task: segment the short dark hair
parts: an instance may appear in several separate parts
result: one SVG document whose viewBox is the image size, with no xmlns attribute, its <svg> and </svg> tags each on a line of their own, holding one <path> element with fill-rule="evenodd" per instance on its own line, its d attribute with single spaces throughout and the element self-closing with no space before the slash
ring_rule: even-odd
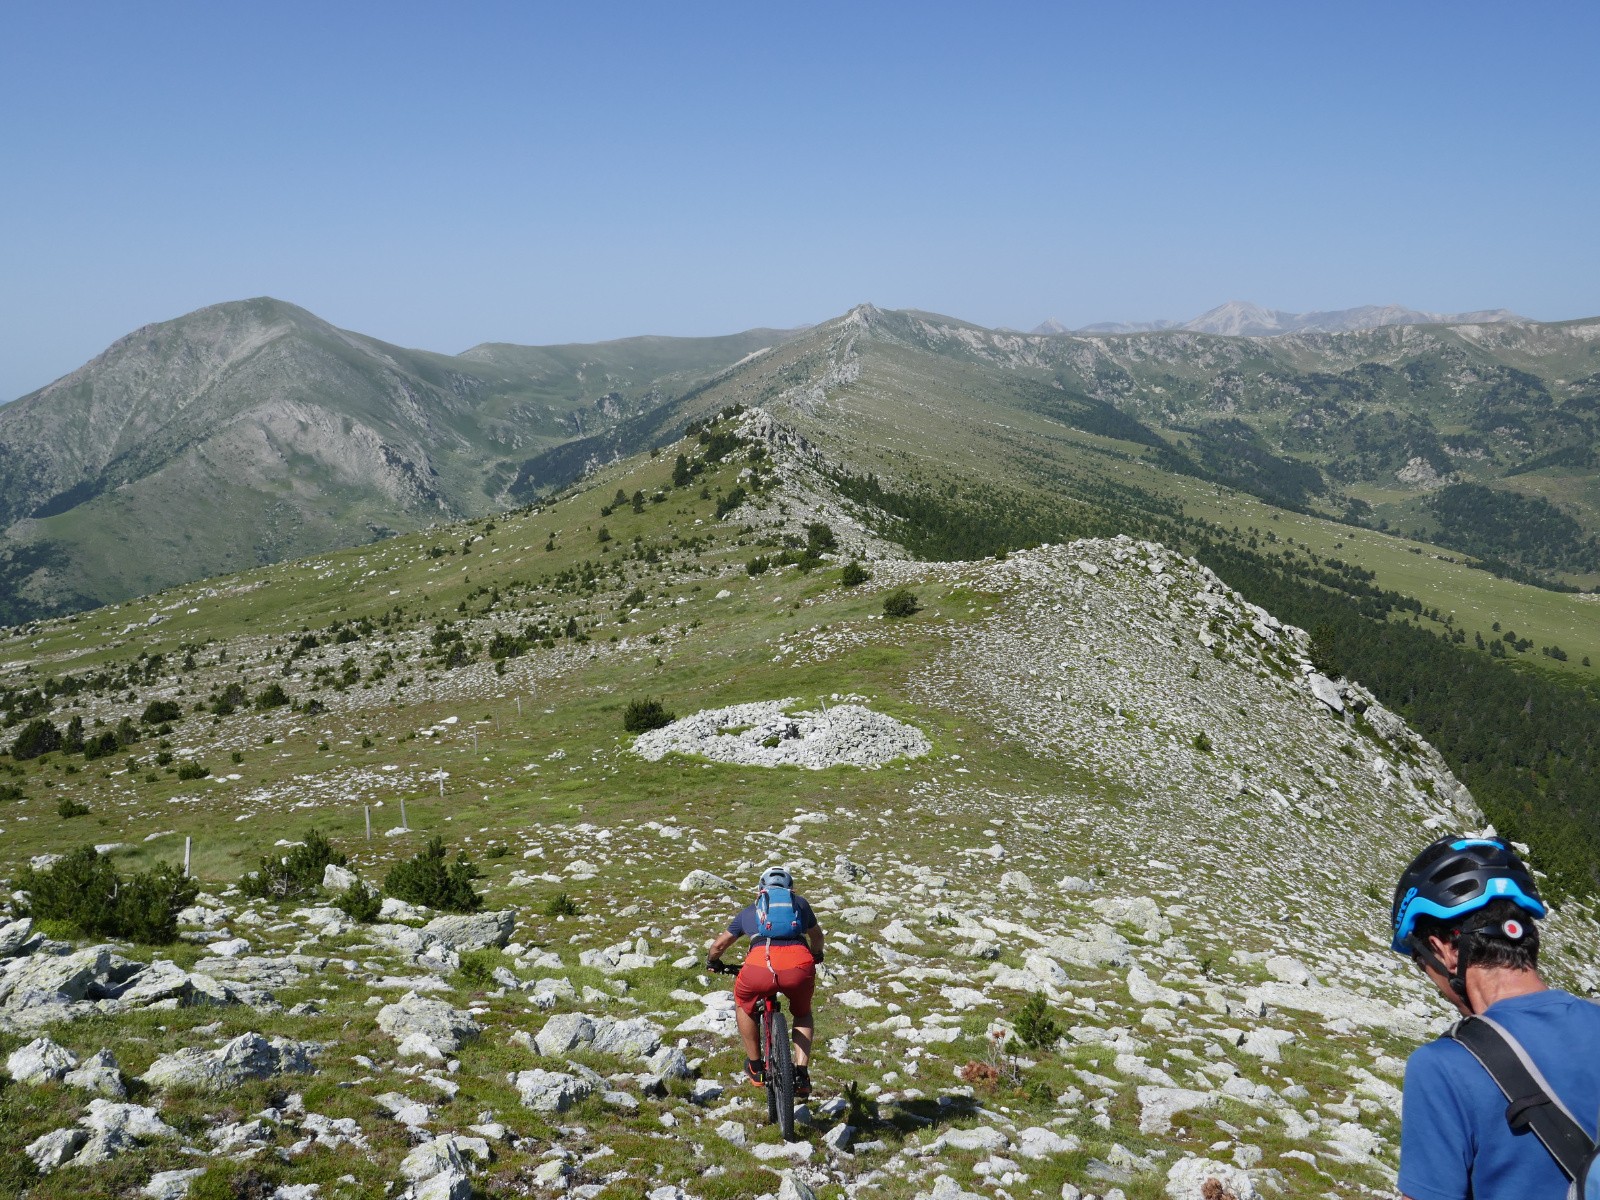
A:
<svg viewBox="0 0 1600 1200">
<path fill-rule="evenodd" d="M 1513 941 L 1502 936 L 1465 936 L 1459 944 L 1463 955 L 1460 971 L 1472 966 L 1496 969 L 1529 970 L 1537 969 L 1540 944 L 1539 928 L 1531 914 L 1511 899 L 1498 899 L 1458 921 L 1448 922 L 1432 917 L 1417 917 L 1415 934 L 1425 940 L 1432 935 L 1449 944 L 1455 931 L 1465 934 L 1488 927 L 1497 927 L 1505 921 L 1516 921 L 1524 931 L 1520 940 Z"/>
</svg>

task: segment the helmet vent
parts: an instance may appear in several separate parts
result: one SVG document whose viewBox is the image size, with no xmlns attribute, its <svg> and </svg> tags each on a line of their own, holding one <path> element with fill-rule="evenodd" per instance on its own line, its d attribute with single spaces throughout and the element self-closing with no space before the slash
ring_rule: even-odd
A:
<svg viewBox="0 0 1600 1200">
<path fill-rule="evenodd" d="M 1460 898 L 1464 898 L 1476 894 L 1481 888 L 1479 881 L 1471 879 L 1459 881 L 1447 889 L 1450 895 Z"/>
</svg>

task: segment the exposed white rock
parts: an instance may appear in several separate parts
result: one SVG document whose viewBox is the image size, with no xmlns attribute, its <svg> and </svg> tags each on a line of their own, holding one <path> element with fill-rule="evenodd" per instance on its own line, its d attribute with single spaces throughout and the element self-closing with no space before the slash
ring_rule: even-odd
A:
<svg viewBox="0 0 1600 1200">
<path fill-rule="evenodd" d="M 592 1092 L 594 1088 L 588 1081 L 573 1074 L 534 1069 L 513 1073 L 510 1081 L 517 1091 L 523 1104 L 534 1111 L 558 1113 L 563 1112 Z"/>
<path fill-rule="evenodd" d="M 58 1081 L 78 1066 L 78 1059 L 74 1054 L 47 1037 L 39 1037 L 11 1053 L 7 1060 L 7 1071 L 16 1082 L 34 1084 Z"/>
<path fill-rule="evenodd" d="M 702 711 L 636 737 L 633 750 L 652 762 L 674 752 L 745 765 L 771 767 L 793 765 L 818 770 L 840 765 L 875 766 L 899 759 L 925 756 L 932 747 L 920 730 L 858 704 L 840 704 L 817 712 L 795 709 L 797 698 L 751 703 Z"/>
<path fill-rule="evenodd" d="M 235 1086 L 248 1080 L 269 1078 L 288 1073 L 305 1073 L 313 1070 L 313 1057 L 321 1048 L 319 1044 L 298 1042 L 278 1037 L 268 1038 L 250 1031 L 213 1050 L 186 1048 L 158 1058 L 141 1078 L 148 1085 L 158 1088 L 182 1086 L 214 1091 Z"/>
<path fill-rule="evenodd" d="M 478 1036 L 483 1027 L 468 1014 L 441 1001 L 420 997 L 413 991 L 394 1003 L 381 1008 L 377 1016 L 378 1027 L 400 1042 L 414 1034 L 421 1034 L 443 1053 L 455 1053 L 466 1042 Z"/>
</svg>

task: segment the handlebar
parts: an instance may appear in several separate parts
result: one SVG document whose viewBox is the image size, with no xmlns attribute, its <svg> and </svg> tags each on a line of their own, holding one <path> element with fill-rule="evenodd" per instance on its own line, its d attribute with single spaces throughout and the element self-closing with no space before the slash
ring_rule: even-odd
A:
<svg viewBox="0 0 1600 1200">
<path fill-rule="evenodd" d="M 706 969 L 712 973 L 729 974 L 737 974 L 743 963 L 728 964 L 718 960 L 706 962 Z"/>
</svg>

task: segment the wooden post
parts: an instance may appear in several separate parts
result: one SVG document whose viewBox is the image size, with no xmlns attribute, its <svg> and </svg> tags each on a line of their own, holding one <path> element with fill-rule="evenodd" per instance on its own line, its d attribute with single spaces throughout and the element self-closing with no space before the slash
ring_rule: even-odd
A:
<svg viewBox="0 0 1600 1200">
<path fill-rule="evenodd" d="M 522 716 L 522 703 L 521 698 L 519 695 L 516 699 L 516 704 L 518 715 L 520 720 Z"/>
<path fill-rule="evenodd" d="M 442 800 L 444 797 L 444 779 L 442 775 L 438 778 L 439 791 L 439 795 Z"/>
<path fill-rule="evenodd" d="M 370 842 L 372 838 L 370 810 L 370 805 L 364 804 L 365 832 L 367 841 Z"/>
<path fill-rule="evenodd" d="M 475 729 L 472 733 L 475 754 L 478 750 L 478 734 Z"/>
<path fill-rule="evenodd" d="M 402 797 L 400 801 L 402 817 L 402 829 L 410 830 L 406 813 L 406 808 L 405 799 Z"/>
<path fill-rule="evenodd" d="M 186 835 L 185 842 L 184 869 L 183 873 L 185 878 L 190 877 L 191 852 L 192 841 L 192 837 Z"/>
</svg>

